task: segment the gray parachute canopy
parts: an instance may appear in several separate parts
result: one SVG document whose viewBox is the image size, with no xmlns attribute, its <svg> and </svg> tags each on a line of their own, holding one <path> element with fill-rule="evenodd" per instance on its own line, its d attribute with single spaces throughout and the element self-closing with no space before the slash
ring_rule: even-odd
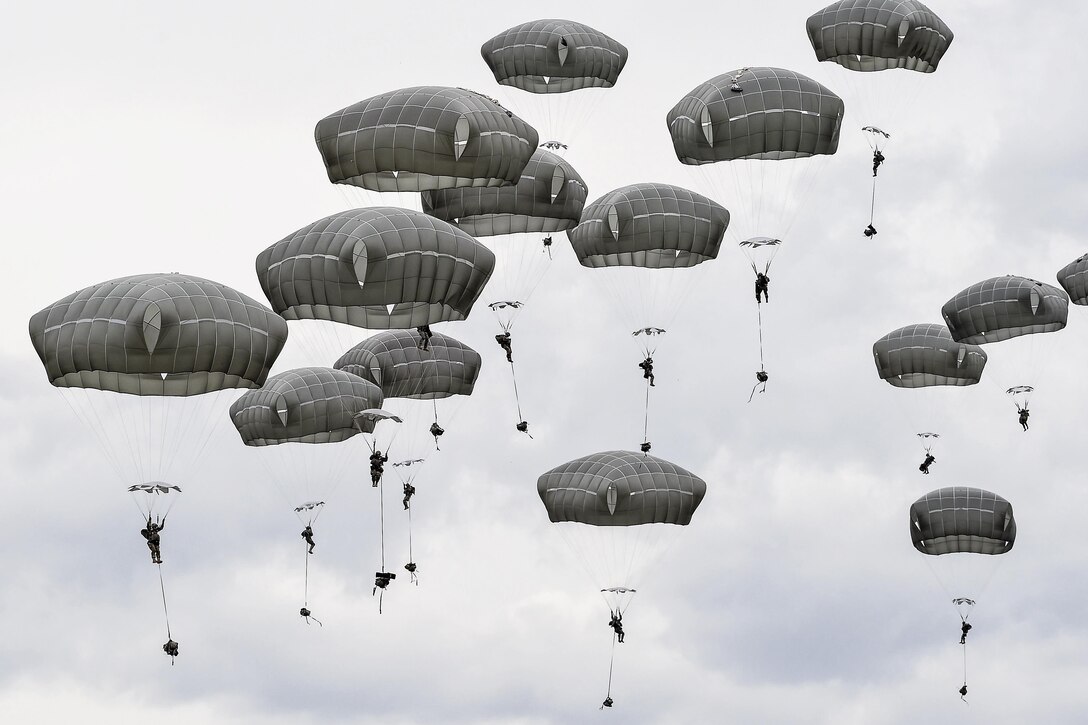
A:
<svg viewBox="0 0 1088 725">
<path fill-rule="evenodd" d="M 418 345 L 419 336 L 415 331 L 391 330 L 376 334 L 353 347 L 336 361 L 334 367 L 362 377 L 379 386 L 385 398 L 439 399 L 454 395 L 471 395 L 481 367 L 481 356 L 473 349 L 449 336 L 435 332 L 429 340 L 428 350 L 421 350 Z"/>
<path fill-rule="evenodd" d="M 563 93 L 582 88 L 595 87 L 609 88 L 614 85 L 628 58 L 627 48 L 610 37 L 588 26 L 572 21 L 542 19 L 521 24 L 502 32 L 482 45 L 481 54 L 498 83 L 534 93 Z"/>
<path fill-rule="evenodd" d="M 1064 328 L 1067 320 L 1069 299 L 1065 293 L 1057 287 L 1024 277 L 1010 275 L 984 280 L 961 291 L 943 305 L 942 313 L 953 339 L 960 342 L 979 344 L 1002 341 L 1022 335 L 1056 331 Z"/>
<path fill-rule="evenodd" d="M 341 212 L 308 225 L 261 252 L 255 264 L 260 283 L 273 308 L 288 320 L 311 319 L 329 320 L 367 328 L 406 328 L 466 318 L 496 265 L 494 253 L 458 228 L 420 212 L 390 207 L 374 207 Z"/>
<path fill-rule="evenodd" d="M 373 383 L 343 371 L 319 367 L 306 367 L 287 371 L 270 377 L 263 388 L 247 392 L 230 406 L 230 417 L 246 446 L 265 446 L 293 442 L 318 444 L 342 441 L 360 432 L 372 432 L 374 423 L 359 416 L 363 411 L 380 407 L 383 397 L 380 389 Z"/>
<path fill-rule="evenodd" d="M 1013 547 L 1016 535 L 1016 527 L 1011 504 L 999 495 L 978 488 L 960 487 L 947 487 L 930 492 L 910 506 L 910 526 L 912 542 L 917 550 L 928 555 L 939 555 L 953 553 L 973 553 L 991 555 L 1004 554 Z"/>
<path fill-rule="evenodd" d="M 1069 296 L 1074 304 L 1081 305 L 1088 305 L 1088 253 L 1080 257 L 1064 267 L 1057 274 L 1057 279 Z"/>
<path fill-rule="evenodd" d="M 474 236 L 540 232 L 546 233 L 564 231 L 577 225 L 587 198 L 587 186 L 575 169 L 561 157 L 543 149 L 537 149 L 515 185 L 491 188 L 470 188 L 431 190 L 422 193 L 423 211 L 452 224 Z"/>
<path fill-rule="evenodd" d="M 934 72 L 953 39 L 952 30 L 923 3 L 912 0 L 841 0 L 808 17 L 806 28 L 818 61 L 832 61 L 852 70 L 865 72 L 899 68 L 926 73 Z"/>
<path fill-rule="evenodd" d="M 29 325 L 31 339 L 53 386 L 90 388 L 129 394 L 160 396 L 189 396 L 230 388 L 254 388 L 262 385 L 287 338 L 287 324 L 264 305 L 226 286 L 194 276 L 174 273 L 137 275 L 107 281 L 73 293 L 32 316 Z"/>
<path fill-rule="evenodd" d="M 395 191 L 407 192 L 467 186 L 496 186 L 515 183 L 539 142 L 537 131 L 490 98 L 466 89 L 430 86 L 399 89 L 358 102 L 319 121 L 314 136 L 332 182 L 349 184 L 380 192 Z"/>
<path fill-rule="evenodd" d="M 586 207 L 579 225 L 566 233 L 581 263 L 588 267 L 631 266 L 649 268 L 686 268 L 717 257 L 730 218 L 729 212 L 717 202 L 689 190 L 663 183 L 640 183 L 619 188 L 605 195 Z"/>
<path fill-rule="evenodd" d="M 684 164 L 696 165 L 741 159 L 781 160 L 836 153 L 844 108 L 842 99 L 818 82 L 793 71 L 768 67 L 741 68 L 715 77 L 689 92 L 668 112 L 667 121 L 677 158 Z"/>
<path fill-rule="evenodd" d="M 986 353 L 977 345 L 955 342 L 944 325 L 924 323 L 909 325 L 890 332 L 873 343 L 873 353 L 880 378 L 896 387 L 911 388 L 934 386 L 965 386 L 975 384 L 980 381 L 987 359 Z"/>
<path fill-rule="evenodd" d="M 598 526 L 628 526 L 657 523 L 687 525 L 706 492 L 706 484 L 701 478 L 667 461 L 646 454 L 623 451 L 609 451 L 590 455 L 568 462 L 541 475 L 538 480 L 537 489 L 552 522 L 574 522 Z"/>
</svg>

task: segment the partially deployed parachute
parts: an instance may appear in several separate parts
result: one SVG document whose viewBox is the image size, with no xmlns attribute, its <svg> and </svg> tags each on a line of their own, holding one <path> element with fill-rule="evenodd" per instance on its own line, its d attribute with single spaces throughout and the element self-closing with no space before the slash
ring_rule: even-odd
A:
<svg viewBox="0 0 1088 725">
<path fill-rule="evenodd" d="M 386 398 L 408 398 L 420 400 L 440 399 L 454 395 L 471 395 L 481 367 L 481 356 L 470 347 L 447 335 L 436 333 L 429 339 L 429 350 L 422 350 L 418 344 L 418 335 L 410 330 L 389 330 L 377 334 L 363 341 L 344 354 L 333 366 L 338 369 L 357 375 L 378 386 Z"/>
<path fill-rule="evenodd" d="M 955 342 L 944 325 L 924 323 L 909 325 L 893 331 L 874 342 L 873 353 L 880 378 L 898 388 L 914 388 L 936 386 L 960 386 L 973 385 L 980 381 L 988 357 L 979 345 Z"/>
<path fill-rule="evenodd" d="M 469 186 L 498 186 L 515 183 L 539 143 L 535 129 L 486 96 L 465 89 L 431 86 L 400 89 L 363 100 L 318 121 L 314 137 L 327 169 L 330 181 L 362 187 L 379 192 L 408 191 Z"/>
<path fill-rule="evenodd" d="M 1074 304 L 1081 305 L 1088 305 L 1088 253 L 1078 258 L 1061 269 L 1057 274 L 1057 278 L 1062 287 L 1068 294 Z"/>
<path fill-rule="evenodd" d="M 851 70 L 866 72 L 900 68 L 925 73 L 934 72 L 954 37 L 950 28 L 923 3 L 912 0 L 841 0 L 812 15 L 807 21 L 806 29 L 818 61 L 831 61 Z"/>
<path fill-rule="evenodd" d="M 496 256 L 461 229 L 422 213 L 393 207 L 378 207 L 344 211 L 314 222 L 261 252 L 256 263 L 258 278 L 273 308 L 288 320 L 309 319 L 329 320 L 365 328 L 407 328 L 466 318 L 492 272 Z"/>
<path fill-rule="evenodd" d="M 984 280 L 961 291 L 943 305 L 942 313 L 954 340 L 971 344 L 983 344 L 1001 341 L 1023 335 L 1051 332 L 1063 329 L 1067 321 L 1069 298 L 1063 291 L 1051 285 L 1020 276 L 1010 275 Z"/>
<path fill-rule="evenodd" d="M 505 30 L 482 45 L 481 54 L 498 83 L 534 93 L 562 93 L 589 87 L 608 88 L 614 86 L 628 58 L 627 48 L 605 34 L 581 23 L 565 20 L 542 19 L 521 24 Z"/>
</svg>

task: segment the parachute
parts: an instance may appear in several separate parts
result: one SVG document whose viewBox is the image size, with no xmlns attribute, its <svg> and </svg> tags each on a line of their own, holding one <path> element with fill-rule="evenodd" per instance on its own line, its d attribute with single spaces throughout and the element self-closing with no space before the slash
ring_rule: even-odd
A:
<svg viewBox="0 0 1088 725">
<path fill-rule="evenodd" d="M 392 207 L 375 207 L 340 212 L 310 224 L 259 253 L 256 262 L 258 279 L 273 308 L 289 321 L 313 320 L 298 327 L 314 362 L 329 363 L 358 341 L 358 332 L 344 331 L 338 324 L 377 329 L 421 327 L 442 321 L 465 319 L 493 271 L 495 255 L 463 231 L 423 213 Z"/>
<path fill-rule="evenodd" d="M 496 82 L 532 93 L 555 94 L 591 87 L 609 88 L 615 85 L 627 59 L 627 49 L 609 36 L 581 23 L 563 20 L 538 20 L 517 25 L 498 34 L 482 45 L 481 54 L 494 75 Z"/>
<path fill-rule="evenodd" d="M 753 271 L 767 274 L 781 244 L 781 240 L 768 237 L 755 237 L 739 242 L 739 246 L 748 259 Z"/>
<path fill-rule="evenodd" d="M 157 481 L 131 485 L 128 489 L 141 513 L 143 519 L 148 521 L 165 519 L 181 491 L 179 486 Z"/>
<path fill-rule="evenodd" d="M 965 487 L 947 487 L 932 491 L 917 500 L 910 509 L 912 543 L 917 550 L 926 555 L 967 554 L 997 555 L 1007 553 L 1015 543 L 1016 527 L 1011 504 L 999 495 L 981 489 Z"/>
<path fill-rule="evenodd" d="M 225 389 L 260 387 L 287 338 L 286 324 L 260 303 L 225 286 L 193 276 L 174 273 L 130 276 L 107 281 L 76 292 L 35 314 L 30 321 L 30 336 L 53 386 L 90 389 L 145 396 L 193 396 Z"/>
<path fill-rule="evenodd" d="M 253 299 L 217 282 L 176 273 L 135 275 L 110 280 L 73 293 L 31 316 L 29 334 L 51 384 L 63 389 L 65 401 L 98 439 L 99 445 L 118 478 L 138 502 L 142 522 L 162 524 L 167 512 L 158 507 L 181 492 L 178 482 L 189 477 L 221 414 L 216 412 L 235 388 L 256 388 L 263 384 L 288 335 L 284 320 Z M 159 563 L 157 534 L 146 534 L 154 563 Z M 157 568 L 166 614 L 161 565 Z M 171 639 L 169 620 L 166 616 L 167 636 Z"/>
<path fill-rule="evenodd" d="M 1088 305 L 1088 253 L 1078 258 L 1057 272 L 1057 278 L 1061 286 L 1068 294 L 1073 303 L 1079 305 Z"/>
<path fill-rule="evenodd" d="M 902 69 L 926 73 L 933 73 L 954 38 L 952 31 L 937 15 L 921 2 L 910 0 L 889 3 L 884 0 L 839 0 L 807 18 L 806 29 L 818 61 L 830 61 L 850 70 L 865 72 Z"/>
<path fill-rule="evenodd" d="M 934 386 L 967 386 L 980 382 L 987 360 L 987 355 L 978 345 L 954 341 L 944 325 L 924 323 L 909 325 L 893 331 L 874 342 L 873 353 L 880 378 L 899 388 L 918 388 Z"/>
<path fill-rule="evenodd" d="M 980 381 L 987 362 L 987 355 L 978 345 L 955 342 L 944 325 L 924 323 L 908 325 L 891 332 L 874 342 L 873 353 L 879 377 L 894 387 L 910 391 L 907 395 L 896 395 L 897 402 L 904 406 L 908 418 L 926 453 L 930 453 L 938 435 L 932 431 L 934 427 L 941 427 L 953 415 L 952 398 L 948 396 L 947 389 L 974 385 Z"/>
<path fill-rule="evenodd" d="M 319 444 L 340 442 L 369 429 L 355 419 L 361 412 L 381 406 L 383 397 L 380 388 L 372 382 L 346 372 L 329 368 L 311 367 L 286 371 L 270 378 L 261 389 L 248 392 L 235 401 L 230 410 L 231 418 L 245 445 L 254 447 L 273 446 L 289 443 Z"/>
<path fill-rule="evenodd" d="M 321 119 L 315 127 L 315 139 L 331 181 L 381 192 L 416 192 L 428 189 L 470 186 L 499 186 L 515 183 L 539 143 L 535 129 L 488 97 L 466 89 L 429 86 L 400 89 L 368 98 Z"/>
<path fill-rule="evenodd" d="M 542 141 L 554 150 L 565 149 L 573 135 L 588 125 L 601 92 L 615 85 L 628 57 L 627 48 L 609 36 L 586 25 L 568 20 L 542 19 L 520 24 L 503 31 L 482 45 L 481 54 L 498 84 L 522 92 L 506 94 L 511 106 L 524 110 L 524 114 L 542 129 Z"/>
<path fill-rule="evenodd" d="M 976 344 L 1004 341 L 1017 336 L 1057 331 L 1063 328 L 1067 322 L 1069 298 L 1063 291 L 1051 285 L 1015 275 L 1009 275 L 984 280 L 961 291 L 943 305 L 942 313 L 953 338 L 957 341 Z"/>
<path fill-rule="evenodd" d="M 417 343 L 418 338 L 414 333 L 404 330 L 391 330 L 376 334 L 355 346 L 336 361 L 334 367 L 364 378 L 380 387 L 386 398 L 409 398 L 419 400 L 441 399 L 454 395 L 470 395 L 480 371 L 481 357 L 472 348 L 449 336 L 437 333 L 429 340 L 429 350 L 423 351 Z"/>
</svg>

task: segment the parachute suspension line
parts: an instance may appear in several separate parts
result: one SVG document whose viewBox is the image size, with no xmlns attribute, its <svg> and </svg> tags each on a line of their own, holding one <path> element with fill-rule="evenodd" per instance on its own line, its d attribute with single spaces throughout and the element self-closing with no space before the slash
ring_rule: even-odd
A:
<svg viewBox="0 0 1088 725">
<path fill-rule="evenodd" d="M 117 477 L 120 481 L 125 482 L 127 477 L 119 459 L 103 432 L 109 429 L 105 425 L 99 412 L 86 399 L 86 392 L 73 388 L 62 391 L 61 396 L 65 403 L 72 411 L 94 435 L 99 449 L 103 454 L 107 462 L 114 470 Z"/>
</svg>

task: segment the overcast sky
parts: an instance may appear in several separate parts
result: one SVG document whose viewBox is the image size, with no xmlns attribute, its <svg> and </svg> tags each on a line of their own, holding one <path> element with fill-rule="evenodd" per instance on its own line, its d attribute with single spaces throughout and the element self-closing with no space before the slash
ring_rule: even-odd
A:
<svg viewBox="0 0 1088 725">
<path fill-rule="evenodd" d="M 939 406 L 941 438 L 932 475 L 922 478 L 909 405 L 875 374 L 871 343 L 902 324 L 940 321 L 940 306 L 962 288 L 993 275 L 1017 274 L 1053 283 L 1056 270 L 1085 252 L 1085 46 L 1066 39 L 1088 23 L 1083 3 L 944 0 L 931 5 L 956 33 L 948 54 L 894 120 L 879 183 L 876 239 L 866 240 L 871 158 L 842 75 L 815 62 L 803 25 L 821 3 L 770 3 L 241 3 L 24 3 L 5 12 L 0 143 L 5 272 L 0 410 L 4 504 L 0 509 L 0 711 L 17 722 L 462 723 L 689 722 L 875 724 L 918 723 L 1083 723 L 1088 712 L 1084 491 L 1085 309 L 1071 308 L 1069 325 L 1021 373 L 992 345 L 986 380 Z M 359 446 L 356 476 L 330 495 L 311 568 L 310 603 L 323 628 L 301 621 L 302 545 L 289 503 L 240 443 L 225 415 L 186 480 L 162 542 L 172 630 L 182 649 L 174 668 L 159 648 L 165 639 L 158 581 L 140 535 L 139 515 L 86 429 L 47 380 L 26 333 L 31 314 L 77 289 L 131 273 L 178 271 L 213 279 L 263 300 L 252 265 L 259 250 L 318 218 L 349 208 L 350 197 L 329 183 L 312 138 L 321 117 L 379 92 L 415 85 L 464 86 L 505 99 L 478 54 L 481 43 L 507 27 L 545 15 L 582 21 L 625 43 L 631 56 L 616 88 L 604 94 L 570 154 L 594 199 L 623 184 L 658 180 L 701 190 L 702 177 L 675 161 L 664 118 L 682 94 L 714 75 L 743 66 L 772 65 L 810 75 L 844 96 L 848 108 L 839 152 L 823 164 L 772 270 L 772 302 L 763 310 L 768 391 L 747 404 L 758 354 L 750 268 L 731 240 L 680 307 L 658 355 L 651 424 L 654 453 L 702 476 L 709 492 L 690 525 L 648 572 L 628 613 L 613 676 L 614 709 L 602 712 L 611 643 L 607 608 L 547 517 L 534 488 L 538 474 L 568 460 L 641 442 L 643 386 L 638 353 L 605 288 L 564 249 L 514 330 L 519 381 L 534 440 L 519 435 L 495 321 L 481 303 L 467 322 L 441 328 L 483 353 L 485 370 L 419 483 L 412 528 L 420 586 L 396 580 L 380 614 L 370 591 L 378 554 L 377 503 Z M 955 694 L 963 679 L 958 617 L 909 537 L 907 507 L 931 488 L 967 484 L 998 492 L 1015 506 L 1020 536 L 978 601 L 969 648 L 969 706 Z M 406 522 L 395 499 L 386 519 L 393 567 L 405 560 Z M 1006 386 L 1033 384 L 1031 431 L 1021 432 Z"/>
</svg>

